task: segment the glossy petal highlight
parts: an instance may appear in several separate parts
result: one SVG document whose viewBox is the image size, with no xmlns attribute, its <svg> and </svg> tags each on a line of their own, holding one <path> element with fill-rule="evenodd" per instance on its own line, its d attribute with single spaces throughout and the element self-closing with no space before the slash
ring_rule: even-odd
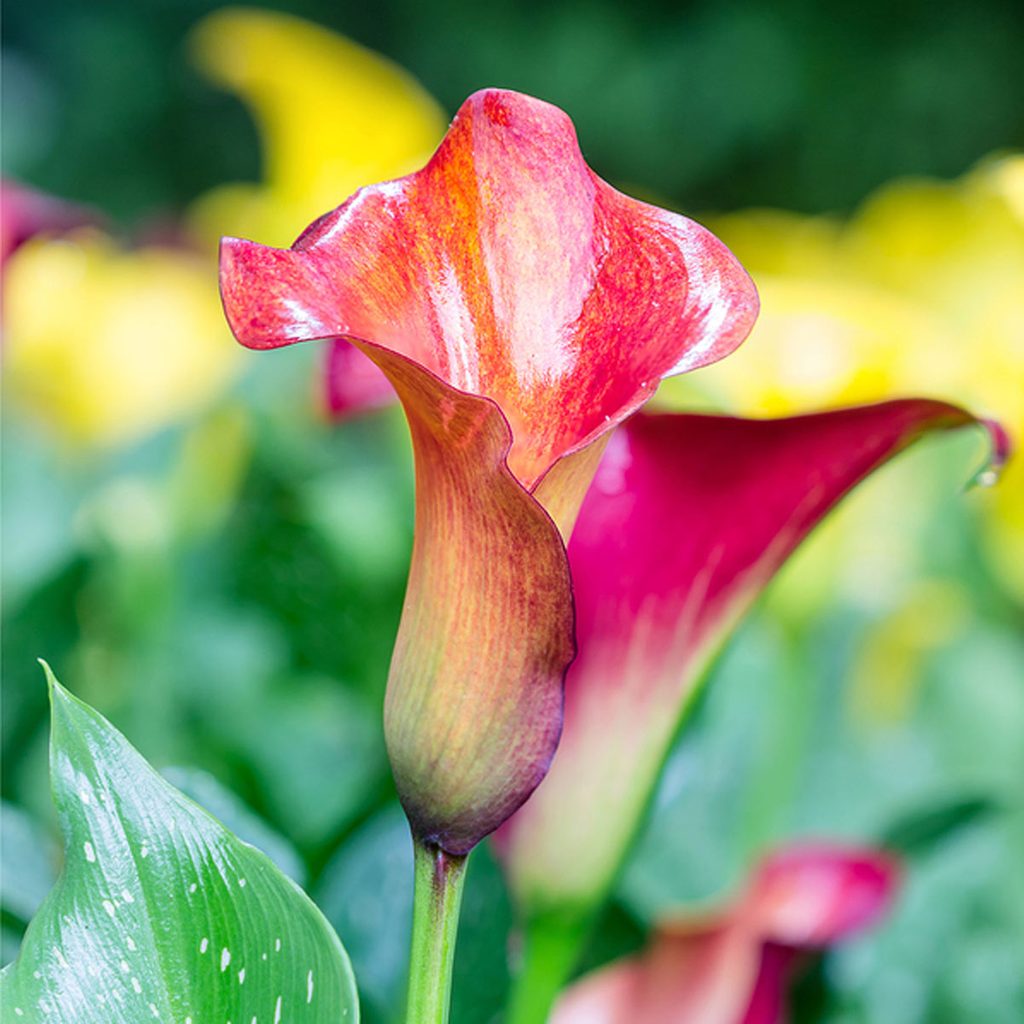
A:
<svg viewBox="0 0 1024 1024">
<path fill-rule="evenodd" d="M 757 870 L 747 891 L 732 905 L 715 914 L 666 921 L 640 956 L 618 961 L 583 978 L 566 992 L 553 1015 L 552 1024 L 779 1024 L 784 1018 L 786 989 L 795 961 L 802 951 L 826 947 L 872 925 L 888 908 L 899 882 L 899 870 L 892 858 L 873 850 L 817 845 L 791 848 L 766 859 Z"/>
<path fill-rule="evenodd" d="M 692 221 L 628 198 L 601 181 L 583 162 L 570 120 L 554 106 L 514 93 L 490 90 L 467 99 L 430 164 L 411 177 L 364 189 L 312 226 L 289 251 L 273 250 L 228 238 L 223 245 L 222 288 L 229 321 L 242 344 L 261 349 L 316 338 L 355 338 L 373 342 L 413 359 L 457 389 L 494 398 L 513 428 L 509 465 L 524 486 L 531 489 L 560 457 L 581 449 L 626 417 L 650 396 L 663 376 L 708 364 L 728 354 L 748 333 L 757 311 L 756 293 L 746 274 L 724 246 Z"/>
<path fill-rule="evenodd" d="M 499 846 L 513 890 L 527 917 L 550 912 L 585 912 L 604 896 L 638 826 L 682 716 L 704 672 L 733 626 L 806 534 L 850 488 L 924 434 L 980 422 L 958 407 L 927 400 L 906 400 L 779 420 L 751 420 L 695 415 L 638 415 L 613 437 L 581 511 L 569 548 L 576 603 L 579 654 L 566 679 L 565 732 L 551 771 L 531 800 L 499 833 Z M 1006 458 L 1007 439 L 998 426 L 986 423 L 996 466 Z"/>
</svg>

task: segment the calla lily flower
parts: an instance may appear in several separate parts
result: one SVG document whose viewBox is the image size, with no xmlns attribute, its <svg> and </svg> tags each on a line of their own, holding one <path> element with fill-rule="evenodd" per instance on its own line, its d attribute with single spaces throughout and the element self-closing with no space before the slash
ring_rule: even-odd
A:
<svg viewBox="0 0 1024 1024">
<path fill-rule="evenodd" d="M 582 508 L 568 549 L 576 599 L 578 656 L 567 676 L 564 734 L 549 774 L 528 802 L 498 833 L 498 846 L 514 893 L 526 920 L 585 920 L 607 893 L 650 801 L 662 764 L 707 667 L 734 626 L 803 538 L 853 486 L 925 434 L 980 423 L 963 409 L 933 400 L 910 399 L 775 420 L 753 420 L 692 414 L 638 414 L 612 438 Z M 1008 440 L 997 424 L 986 423 L 994 468 L 1007 458 Z"/>
<path fill-rule="evenodd" d="M 643 953 L 597 970 L 572 986 L 558 1003 L 550 1024 L 783 1024 L 787 983 L 798 960 L 809 952 L 837 943 L 877 922 L 888 909 L 899 883 L 899 868 L 889 856 L 873 850 L 817 845 L 797 846 L 766 858 L 756 869 L 746 890 L 733 904 L 720 911 L 693 918 L 677 917 L 663 922 Z"/>
<path fill-rule="evenodd" d="M 685 218 L 626 197 L 598 178 L 583 162 L 570 120 L 557 107 L 511 92 L 487 90 L 467 99 L 430 163 L 409 177 L 363 189 L 311 226 L 288 251 L 229 238 L 222 241 L 221 289 L 228 320 L 238 340 L 251 348 L 272 348 L 315 338 L 354 345 L 383 371 L 404 405 L 412 434 L 417 476 L 416 536 L 405 607 L 388 685 L 384 729 L 399 792 L 417 838 L 452 855 L 464 854 L 522 804 L 546 773 L 561 731 L 563 674 L 574 653 L 571 585 L 564 543 L 609 433 L 652 394 L 661 378 L 719 360 L 743 341 L 757 313 L 756 292 L 738 262 L 710 233 Z"/>
</svg>

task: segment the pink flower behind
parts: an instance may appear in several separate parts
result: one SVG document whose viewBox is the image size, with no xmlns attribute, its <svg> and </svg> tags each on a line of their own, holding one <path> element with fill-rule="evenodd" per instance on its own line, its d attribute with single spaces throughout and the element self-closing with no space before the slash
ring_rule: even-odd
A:
<svg viewBox="0 0 1024 1024">
<path fill-rule="evenodd" d="M 11 180 L 0 180 L 0 267 L 4 264 L 12 253 L 26 240 L 40 234 L 62 232 L 97 219 L 97 214 L 83 207 L 57 198 Z"/>
<path fill-rule="evenodd" d="M 887 855 L 873 850 L 820 845 L 796 846 L 766 858 L 756 870 L 745 892 L 723 910 L 695 918 L 679 917 L 664 921 L 642 953 L 599 969 L 573 985 L 560 1000 L 551 1024 L 781 1024 L 785 1016 L 785 993 L 796 962 L 805 952 L 826 948 L 874 924 L 889 909 L 899 881 L 899 868 Z"/>
<path fill-rule="evenodd" d="M 683 414 L 637 414 L 611 440 L 580 512 L 568 550 L 576 603 L 578 655 L 566 678 L 564 734 L 548 775 L 529 801 L 497 834 L 498 849 L 521 910 L 528 919 L 549 914 L 585 916 L 606 894 L 637 830 L 678 727 L 707 669 L 734 626 L 808 533 L 855 485 L 926 434 L 980 424 L 970 413 L 951 405 L 924 399 L 903 400 L 774 420 Z M 1008 441 L 998 424 L 980 423 L 988 431 L 992 466 L 997 469 L 1007 457 Z"/>
</svg>

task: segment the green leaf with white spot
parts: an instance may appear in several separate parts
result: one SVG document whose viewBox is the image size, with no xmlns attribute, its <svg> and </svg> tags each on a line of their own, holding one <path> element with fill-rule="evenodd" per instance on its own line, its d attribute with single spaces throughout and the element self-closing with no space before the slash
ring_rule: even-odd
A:
<svg viewBox="0 0 1024 1024">
<path fill-rule="evenodd" d="M 312 901 L 262 853 L 241 841 L 161 778 L 106 720 L 62 689 L 47 668 L 52 707 L 51 768 L 53 792 L 65 842 L 65 869 L 26 932 L 19 955 L 0 978 L 0 1015 L 6 1024 L 140 1024 L 156 1021 L 168 1024 L 335 1024 L 358 1021 L 358 1003 L 350 962 L 335 933 Z"/>
</svg>

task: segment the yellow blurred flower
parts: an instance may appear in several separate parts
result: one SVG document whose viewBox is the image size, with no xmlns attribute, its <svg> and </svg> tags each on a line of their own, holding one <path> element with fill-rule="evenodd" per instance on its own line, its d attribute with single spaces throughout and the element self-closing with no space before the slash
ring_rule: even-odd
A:
<svg viewBox="0 0 1024 1024">
<path fill-rule="evenodd" d="M 1018 441 L 1024 436 L 1024 155 L 988 160 L 958 182 L 897 181 L 877 191 L 847 223 L 774 211 L 757 210 L 721 217 L 709 226 L 728 243 L 751 272 L 762 293 L 762 313 L 749 339 L 730 359 L 667 385 L 663 398 L 670 403 L 693 402 L 746 414 L 776 415 L 910 394 L 924 394 L 953 401 L 1000 418 Z M 986 540 L 993 568 L 1019 597 L 1024 598 L 1024 457 L 1012 460 L 998 488 L 978 500 L 985 508 Z"/>
<path fill-rule="evenodd" d="M 259 10 L 225 9 L 201 21 L 192 39 L 197 59 L 207 75 L 237 93 L 251 108 L 264 144 L 265 182 L 222 186 L 200 198 L 188 214 L 189 225 L 201 245 L 201 255 L 170 249 L 123 250 L 99 232 L 82 232 L 57 240 L 32 240 L 15 253 L 4 272 L 6 388 L 12 401 L 43 416 L 55 432 L 78 444 L 113 445 L 132 441 L 203 406 L 226 386 L 244 356 L 224 325 L 212 256 L 220 235 L 237 234 L 288 245 L 296 230 L 364 184 L 405 174 L 425 162 L 445 130 L 447 119 L 436 103 L 414 80 L 389 61 L 325 29 L 290 16 Z"/>
<path fill-rule="evenodd" d="M 191 40 L 198 64 L 211 79 L 238 95 L 249 107 L 258 125 L 264 149 L 264 181 L 259 184 L 234 184 L 215 189 L 196 204 L 192 220 L 199 237 L 211 242 L 225 234 L 243 235 L 279 246 L 293 242 L 297 225 L 307 224 L 363 185 L 409 173 L 425 163 L 444 133 L 448 118 L 416 81 L 395 64 L 330 31 L 289 15 L 264 10 L 233 8 L 216 12 L 200 23 Z"/>
<path fill-rule="evenodd" d="M 129 442 L 194 411 L 222 390 L 238 366 L 240 355 L 225 326 L 210 261 L 180 250 L 149 248 L 127 251 L 98 231 L 83 230 L 59 239 L 30 239 L 11 257 L 4 274 L 5 382 L 11 402 L 29 408 L 71 442 L 106 445 Z"/>
</svg>

